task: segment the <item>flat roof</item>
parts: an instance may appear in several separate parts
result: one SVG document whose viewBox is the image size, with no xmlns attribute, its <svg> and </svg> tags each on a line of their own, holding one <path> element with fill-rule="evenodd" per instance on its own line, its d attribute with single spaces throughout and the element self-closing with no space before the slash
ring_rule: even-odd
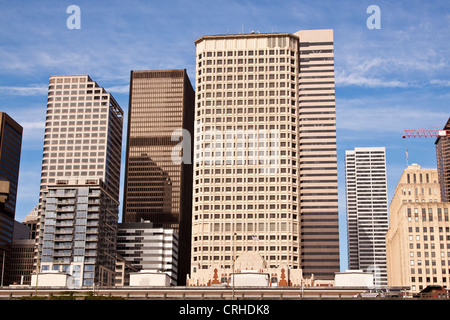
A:
<svg viewBox="0 0 450 320">
<path fill-rule="evenodd" d="M 215 35 L 211 35 L 203 36 L 195 40 L 195 45 L 196 44 L 204 40 L 214 40 L 225 39 L 246 38 L 259 38 L 272 37 L 287 36 L 291 37 L 296 38 L 298 39 L 299 37 L 291 33 L 258 33 L 254 32 L 256 33 L 236 34 L 229 34 Z"/>
</svg>

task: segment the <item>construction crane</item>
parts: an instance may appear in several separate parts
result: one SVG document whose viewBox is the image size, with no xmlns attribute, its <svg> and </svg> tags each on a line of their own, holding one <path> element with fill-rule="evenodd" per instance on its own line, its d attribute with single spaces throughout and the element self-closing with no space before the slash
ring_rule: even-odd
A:
<svg viewBox="0 0 450 320">
<path fill-rule="evenodd" d="M 450 130 L 434 129 L 408 129 L 410 130 L 405 130 L 404 129 L 402 138 L 434 138 L 450 136 Z"/>
<path fill-rule="evenodd" d="M 449 128 L 450 121 L 450 117 L 447 123 L 444 127 L 443 129 L 415 129 L 403 130 L 403 133 L 402 138 L 435 138 L 439 139 L 440 138 L 450 137 L 450 126 Z M 408 167 L 409 156 L 408 149 L 406 149 L 406 161 Z"/>
</svg>

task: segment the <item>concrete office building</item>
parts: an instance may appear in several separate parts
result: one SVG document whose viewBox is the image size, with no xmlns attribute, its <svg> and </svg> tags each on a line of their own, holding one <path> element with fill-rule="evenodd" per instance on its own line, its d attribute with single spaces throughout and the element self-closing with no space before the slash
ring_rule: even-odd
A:
<svg viewBox="0 0 450 320">
<path fill-rule="evenodd" d="M 190 264 L 192 200 L 192 156 L 194 113 L 194 91 L 185 70 L 146 70 L 142 71 L 131 71 L 126 160 L 123 208 L 123 223 L 139 222 L 143 219 L 150 221 L 158 228 L 172 228 L 180 236 L 180 260 L 178 268 L 178 285 L 184 285 Z"/>
<path fill-rule="evenodd" d="M 31 281 L 31 275 L 33 271 L 35 247 L 36 230 L 38 222 L 38 206 L 35 206 L 24 219 L 21 224 L 15 221 L 13 240 L 11 255 L 10 284 L 30 285 Z"/>
<path fill-rule="evenodd" d="M 44 143 L 39 204 L 38 249 L 38 265 L 40 272 L 52 271 L 70 274 L 75 287 L 98 285 L 105 286 L 114 284 L 118 214 L 121 149 L 123 118 L 123 111 L 113 97 L 87 75 L 50 76 Z"/>
<path fill-rule="evenodd" d="M 0 271 L 3 285 L 9 284 L 10 255 L 12 247 L 14 228 L 16 201 L 18 186 L 19 172 L 21 153 L 22 135 L 23 129 L 21 125 L 4 112 L 0 112 L 0 185 L 1 183 L 0 191 L 1 195 L 0 204 L 0 265 L 2 268 Z"/>
<path fill-rule="evenodd" d="M 386 255 L 386 248 L 385 235 L 388 229 L 389 223 L 386 166 L 386 153 L 384 147 L 370 147 L 368 148 L 356 148 L 345 152 L 346 190 L 347 216 L 348 248 L 348 259 L 349 269 L 373 273 L 375 286 L 387 286 Z"/>
<path fill-rule="evenodd" d="M 195 282 L 195 273 L 218 264 L 220 268 L 231 269 L 234 258 L 249 252 L 256 252 L 267 262 L 270 269 L 282 264 L 294 269 L 303 269 L 303 275 L 326 279 L 334 279 L 334 273 L 339 271 L 339 249 L 334 85 L 333 30 L 313 30 L 294 33 L 250 34 L 205 36 L 196 41 L 196 81 L 194 167 L 191 280 Z"/>
<path fill-rule="evenodd" d="M 438 175 L 441 192 L 441 201 L 446 202 L 450 202 L 450 118 L 449 118 L 443 129 L 449 133 L 445 136 L 438 137 L 435 143 L 436 147 L 436 151 L 437 165 Z"/>
<path fill-rule="evenodd" d="M 129 286 L 130 284 L 130 273 L 134 272 L 138 272 L 139 270 L 133 266 L 128 262 L 121 256 L 117 254 L 116 267 L 115 282 L 114 286 L 118 287 L 122 287 Z"/>
<path fill-rule="evenodd" d="M 390 227 L 386 235 L 387 257 L 388 285 L 398 287 L 410 287 L 413 293 L 419 292 L 430 285 L 440 285 L 448 288 L 450 281 L 450 262 L 449 258 L 450 240 L 449 202 L 440 202 L 440 188 L 436 169 L 423 169 L 417 164 L 407 166 L 400 178 L 390 205 Z"/>
<path fill-rule="evenodd" d="M 123 223 L 119 224 L 118 232 L 117 253 L 129 264 L 135 269 L 142 272 L 164 273 L 168 275 L 171 285 L 177 285 L 178 265 L 178 253 L 179 241 L 178 234 L 172 229 L 154 227 L 154 223 L 147 221 L 135 223 Z"/>
<path fill-rule="evenodd" d="M 14 230 L 13 241 L 11 253 L 9 279 L 10 277 L 10 284 L 14 284 L 29 285 L 31 282 L 31 275 L 33 270 L 33 266 L 35 242 L 34 238 L 31 238 L 32 233 L 29 227 L 19 222 L 15 221 Z"/>
<path fill-rule="evenodd" d="M 36 234 L 37 226 L 39 221 L 38 210 L 39 206 L 37 204 L 29 213 L 24 219 L 21 223 L 25 225 L 30 228 L 30 239 L 34 239 L 36 238 Z"/>
</svg>

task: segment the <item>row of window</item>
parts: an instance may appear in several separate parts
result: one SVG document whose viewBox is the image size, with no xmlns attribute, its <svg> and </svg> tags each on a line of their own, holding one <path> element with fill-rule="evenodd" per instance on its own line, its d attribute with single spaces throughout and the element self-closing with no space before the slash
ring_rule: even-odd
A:
<svg viewBox="0 0 450 320">
<path fill-rule="evenodd" d="M 428 208 L 428 211 L 426 208 L 422 208 L 421 213 L 421 220 L 424 221 L 434 221 L 435 216 L 436 212 L 433 212 L 433 208 Z M 448 208 L 437 208 L 437 221 L 449 221 L 448 210 Z M 415 221 L 419 221 L 419 212 L 418 208 L 414 208 L 414 219 Z M 412 210 L 411 208 L 407 208 L 407 213 L 408 221 L 411 222 L 412 220 Z M 444 217 L 442 216 L 442 212 L 444 213 Z"/>
<path fill-rule="evenodd" d="M 204 255 L 200 257 L 198 257 L 194 255 L 193 257 L 193 261 L 198 261 L 202 260 L 205 261 L 209 260 L 214 261 L 218 261 L 222 260 L 227 261 L 231 261 L 233 257 L 228 255 L 216 256 L 208 256 Z M 289 257 L 285 255 L 280 255 L 276 256 L 266 256 L 265 259 L 267 261 L 279 261 L 277 260 L 285 261 L 290 260 L 297 261 L 299 257 Z M 247 251 L 252 251 L 254 247 L 247 247 Z M 206 265 L 201 267 L 204 269 L 208 269 L 210 267 Z"/>
<path fill-rule="evenodd" d="M 261 50 L 263 49 L 259 50 L 251 50 L 225 51 L 205 52 L 203 53 L 198 55 L 198 59 L 201 60 L 202 58 L 217 57 L 224 57 L 229 56 L 227 57 L 236 56 L 243 56 L 266 55 L 282 55 L 286 54 L 289 55 L 294 56 L 295 52 L 283 49 L 275 50 L 276 49 Z"/>
<path fill-rule="evenodd" d="M 267 67 L 259 67 L 257 71 L 252 68 L 248 68 L 253 70 L 251 72 L 255 72 L 255 75 L 250 74 L 245 76 L 249 78 L 246 80 L 256 80 L 256 74 L 260 73 L 258 77 L 259 80 L 267 79 L 267 72 L 289 72 L 294 75 L 296 69 L 291 67 L 290 69 L 284 66 L 271 66 Z M 203 71 L 201 70 L 198 71 L 198 78 L 203 74 L 209 75 L 207 74 L 227 73 L 225 74 L 234 73 L 240 73 L 241 79 L 239 80 L 244 80 L 242 73 L 246 72 L 250 72 L 246 68 L 242 67 L 230 67 L 224 68 L 218 67 L 216 68 L 205 68 Z M 231 81 L 233 80 L 232 76 L 228 76 L 227 80 Z M 325 70 L 322 72 L 328 72 L 332 73 L 334 70 Z M 85 100 L 91 100 L 88 95 Z M 285 75 L 289 79 L 289 73 Z M 52 101 L 53 98 L 49 98 L 49 101 Z M 55 100 L 58 101 L 58 96 Z M 272 76 L 276 76 L 273 73 Z M 316 71 L 310 71 L 313 72 L 318 72 Z M 293 77 L 291 75 L 291 80 Z M 82 98 L 78 100 L 83 100 Z M 255 76 L 255 78 L 252 77 Z"/>
<path fill-rule="evenodd" d="M 265 57 L 261 58 L 256 58 L 258 59 L 251 58 L 245 59 L 241 58 L 235 59 L 208 59 L 205 61 L 201 61 L 198 63 L 198 67 L 201 68 L 203 63 L 203 66 L 229 64 L 227 65 L 244 64 L 249 64 L 258 63 L 260 64 L 267 63 L 271 64 L 276 63 L 289 63 L 293 65 L 295 64 L 295 59 L 291 59 L 284 57 L 274 58 L 270 58 Z M 254 68 L 252 67 L 247 67 L 250 68 Z"/>
</svg>

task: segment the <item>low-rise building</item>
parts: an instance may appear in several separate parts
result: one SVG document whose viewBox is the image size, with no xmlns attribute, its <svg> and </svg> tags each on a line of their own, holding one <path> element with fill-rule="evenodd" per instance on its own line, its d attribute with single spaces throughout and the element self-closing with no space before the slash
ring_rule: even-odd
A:
<svg viewBox="0 0 450 320">
<path fill-rule="evenodd" d="M 374 286 L 374 274 L 370 272 L 365 272 L 361 270 L 347 270 L 344 272 L 340 272 L 335 274 L 335 287 L 365 287 L 370 288 Z"/>
<path fill-rule="evenodd" d="M 163 228 L 154 228 L 152 222 L 148 221 L 142 221 L 137 223 L 121 223 L 118 228 L 117 253 L 128 263 L 137 270 L 155 270 L 159 272 L 165 273 L 169 276 L 171 285 L 177 285 L 178 253 L 178 235 L 173 229 Z"/>
<path fill-rule="evenodd" d="M 275 267 L 270 267 L 261 255 L 255 252 L 246 252 L 237 257 L 234 264 L 234 268 L 229 268 L 222 266 L 218 263 L 208 269 L 198 268 L 194 267 L 192 273 L 188 276 L 187 283 L 188 286 L 215 286 L 213 285 L 236 286 L 281 287 L 296 286 L 298 287 L 327 286 L 333 286 L 335 281 L 329 280 L 315 280 L 314 276 L 304 279 L 302 269 L 294 269 L 287 265 L 279 265 Z"/>
<path fill-rule="evenodd" d="M 130 284 L 130 273 L 132 272 L 136 272 L 139 270 L 133 266 L 122 257 L 118 254 L 116 262 L 115 287 L 122 287 L 129 286 Z"/>
<path fill-rule="evenodd" d="M 129 287 L 151 287 L 160 286 L 167 287 L 171 285 L 171 278 L 167 273 L 156 270 L 140 270 L 142 271 L 130 273 L 129 277 Z"/>
</svg>

